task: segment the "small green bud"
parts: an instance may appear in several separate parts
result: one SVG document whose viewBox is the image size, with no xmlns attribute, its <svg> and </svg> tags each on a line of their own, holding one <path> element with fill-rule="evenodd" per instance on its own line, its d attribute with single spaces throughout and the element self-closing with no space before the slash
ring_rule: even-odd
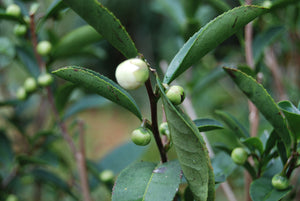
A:
<svg viewBox="0 0 300 201">
<path fill-rule="evenodd" d="M 243 148 L 239 147 L 237 148 L 236 148 L 232 151 L 231 156 L 232 159 L 235 163 L 239 165 L 243 165 L 247 160 L 248 156 L 248 154 Z"/>
<path fill-rule="evenodd" d="M 11 194 L 7 196 L 9 197 L 6 198 L 6 201 L 18 201 L 18 199 L 16 195 Z"/>
<path fill-rule="evenodd" d="M 52 47 L 51 43 L 48 41 L 43 41 L 39 42 L 36 48 L 37 48 L 37 52 L 41 55 L 44 56 L 48 55 L 51 51 Z"/>
<path fill-rule="evenodd" d="M 14 34 L 17 36 L 22 36 L 26 34 L 27 30 L 27 29 L 26 25 L 21 24 L 17 24 L 16 26 L 15 24 L 14 30 Z"/>
<path fill-rule="evenodd" d="M 114 172 L 111 170 L 106 170 L 102 171 L 99 175 L 99 179 L 103 182 L 107 183 L 113 181 L 114 177 Z"/>
<path fill-rule="evenodd" d="M 27 92 L 29 93 L 35 91 L 37 88 L 37 84 L 35 79 L 31 77 L 30 77 L 26 79 L 24 83 L 24 87 L 26 91 Z"/>
<path fill-rule="evenodd" d="M 47 73 L 42 73 L 44 74 L 39 75 L 38 80 L 38 84 L 41 86 L 48 86 L 53 82 L 53 78 L 51 74 Z"/>
<path fill-rule="evenodd" d="M 159 127 L 159 132 L 163 135 L 167 135 L 169 138 L 170 133 L 169 129 L 168 124 L 167 122 L 164 122 L 160 124 Z"/>
<path fill-rule="evenodd" d="M 141 59 L 133 58 L 134 59 L 129 59 L 119 64 L 116 70 L 115 74 L 117 81 L 124 89 L 131 90 L 137 89 L 145 83 L 149 77 L 149 72 L 147 64 L 142 60 Z"/>
<path fill-rule="evenodd" d="M 22 87 L 19 87 L 16 93 L 16 95 L 17 99 L 21 100 L 25 100 L 27 96 L 26 90 Z"/>
<path fill-rule="evenodd" d="M 19 17 L 21 14 L 21 8 L 16 4 L 10 4 L 6 9 L 6 14 L 9 15 L 16 17 Z"/>
<path fill-rule="evenodd" d="M 149 129 L 141 127 L 138 128 L 133 131 L 131 135 L 131 139 L 135 144 L 140 146 L 144 146 L 149 144 L 151 140 L 151 133 L 152 133 Z"/>
<path fill-rule="evenodd" d="M 273 7 L 272 6 L 272 2 L 269 0 L 265 0 L 262 5 L 262 7 L 269 8 Z"/>
<path fill-rule="evenodd" d="M 184 101 L 185 97 L 184 89 L 181 86 L 175 85 L 173 86 L 171 86 L 168 90 L 167 88 L 166 94 L 167 98 L 175 105 L 179 105 L 180 104 Z"/>
<path fill-rule="evenodd" d="M 272 186 L 277 189 L 279 190 L 283 190 L 287 189 L 289 185 L 289 181 L 287 177 L 281 175 L 281 174 L 277 174 L 273 176 L 272 181 Z"/>
</svg>

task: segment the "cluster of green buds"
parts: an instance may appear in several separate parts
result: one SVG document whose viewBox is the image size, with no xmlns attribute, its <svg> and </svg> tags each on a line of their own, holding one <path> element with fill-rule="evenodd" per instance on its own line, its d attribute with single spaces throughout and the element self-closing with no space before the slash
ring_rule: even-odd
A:
<svg viewBox="0 0 300 201">
<path fill-rule="evenodd" d="M 21 9 L 17 4 L 10 4 L 6 9 L 6 14 L 17 18 L 21 17 L 22 14 Z M 21 37 L 19 36 L 24 36 L 27 32 L 27 25 L 23 24 L 16 24 L 14 27 L 14 33 L 15 35 Z"/>
<path fill-rule="evenodd" d="M 43 73 L 38 76 L 37 81 L 36 79 L 32 77 L 28 77 L 24 82 L 23 86 L 19 87 L 16 93 L 16 95 L 17 99 L 21 100 L 25 100 L 28 96 L 30 94 L 34 93 L 38 88 L 38 86 L 42 87 L 46 87 L 50 85 L 53 81 L 53 78 L 51 74 L 49 73 Z"/>
</svg>

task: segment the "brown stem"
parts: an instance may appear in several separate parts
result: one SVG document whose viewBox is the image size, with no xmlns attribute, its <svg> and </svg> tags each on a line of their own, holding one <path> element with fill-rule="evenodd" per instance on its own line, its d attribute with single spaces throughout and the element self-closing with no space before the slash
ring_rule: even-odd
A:
<svg viewBox="0 0 300 201">
<path fill-rule="evenodd" d="M 37 62 L 38 62 L 38 66 L 40 67 L 41 72 L 44 72 L 46 67 L 46 65 L 42 58 L 38 53 L 36 48 L 38 43 L 37 37 L 35 32 L 36 28 L 35 30 L 35 25 L 34 14 L 30 14 L 30 26 L 31 40 L 32 44 L 35 57 Z"/>
<path fill-rule="evenodd" d="M 88 177 L 86 166 L 85 149 L 84 130 L 84 125 L 82 121 L 80 121 L 78 122 L 79 128 L 79 151 L 77 151 L 76 156 L 76 160 L 79 171 L 81 189 L 83 194 L 84 201 L 91 201 L 90 190 L 89 188 Z"/>
<path fill-rule="evenodd" d="M 146 82 L 145 84 L 149 98 L 151 111 L 151 118 L 152 126 L 152 130 L 156 143 L 158 147 L 162 163 L 167 162 L 167 156 L 161 140 L 159 133 L 157 121 L 157 99 L 154 93 L 153 94 L 153 89 L 151 84 L 150 77 Z"/>
<path fill-rule="evenodd" d="M 287 96 L 285 92 L 281 77 L 281 74 L 279 66 L 275 53 L 274 48 L 270 48 L 265 51 L 265 62 L 267 66 L 270 70 L 274 79 L 275 84 L 277 92 L 278 92 L 279 100 L 283 100 L 287 99 Z"/>
<path fill-rule="evenodd" d="M 251 21 L 250 23 L 245 26 L 245 52 L 247 65 L 251 68 L 254 69 L 255 66 L 254 61 L 252 48 L 253 34 L 253 26 Z M 255 105 L 252 102 L 248 101 L 249 113 L 250 134 L 252 137 L 257 136 L 259 121 L 259 112 Z M 252 181 L 251 176 L 247 173 L 249 172 L 245 172 L 245 185 L 246 199 L 247 201 L 251 201 L 251 198 L 249 193 L 250 187 L 250 185 Z M 252 4 L 252 0 L 245 0 L 246 5 L 250 5 Z"/>
</svg>

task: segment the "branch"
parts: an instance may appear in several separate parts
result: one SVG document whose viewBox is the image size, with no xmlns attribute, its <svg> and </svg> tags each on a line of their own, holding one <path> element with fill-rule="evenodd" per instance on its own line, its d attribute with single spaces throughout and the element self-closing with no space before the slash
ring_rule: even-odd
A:
<svg viewBox="0 0 300 201">
<path fill-rule="evenodd" d="M 151 84 L 150 77 L 149 78 L 145 84 L 147 91 L 150 103 L 151 113 L 152 130 L 157 146 L 158 147 L 162 163 L 167 162 L 167 156 L 161 140 L 158 128 L 157 119 L 157 99 L 154 93 L 153 94 L 153 89 Z"/>
<path fill-rule="evenodd" d="M 197 117 L 195 110 L 194 110 L 192 102 L 190 97 L 188 96 L 187 95 L 182 105 L 184 109 L 191 119 L 196 119 Z M 237 200 L 228 182 L 226 181 L 220 184 L 220 185 L 224 192 L 226 196 L 229 201 L 237 201 Z M 207 138 L 206 137 L 204 132 L 201 132 L 201 134 L 206 144 L 209 154 L 210 157 L 214 157 L 214 152 Z M 165 72 L 166 72 L 168 66 L 167 62 L 163 61 L 161 61 L 160 63 L 160 67 L 164 73 Z M 172 81 L 175 83 L 176 85 L 176 81 Z"/>
</svg>

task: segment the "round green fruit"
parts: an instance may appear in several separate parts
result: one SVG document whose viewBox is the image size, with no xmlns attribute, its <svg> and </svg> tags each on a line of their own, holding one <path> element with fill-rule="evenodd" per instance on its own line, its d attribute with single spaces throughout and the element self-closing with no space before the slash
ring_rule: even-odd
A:
<svg viewBox="0 0 300 201">
<path fill-rule="evenodd" d="M 140 146 L 144 146 L 149 144 L 151 140 L 151 131 L 148 129 L 146 128 L 140 127 L 136 129 L 131 133 L 131 139 L 135 144 Z"/>
<path fill-rule="evenodd" d="M 168 88 L 170 89 L 167 89 L 166 94 L 167 98 L 175 105 L 179 105 L 180 104 L 184 101 L 185 97 L 185 93 L 183 88 L 181 86 L 175 85 Z"/>
<path fill-rule="evenodd" d="M 14 30 L 14 34 L 17 36 L 22 36 L 26 34 L 27 30 L 27 29 L 26 25 L 21 24 L 17 24 L 16 26 L 15 24 Z"/>
<path fill-rule="evenodd" d="M 41 86 L 48 86 L 53 82 L 53 78 L 51 74 L 47 73 L 42 73 L 44 74 L 39 75 L 38 79 L 36 80 L 38 80 L 38 84 Z"/>
<path fill-rule="evenodd" d="M 279 190 L 283 190 L 287 189 L 289 185 L 289 181 L 287 177 L 281 175 L 281 174 L 277 174 L 273 176 L 272 181 L 272 186 L 277 189 Z"/>
<path fill-rule="evenodd" d="M 134 59 L 129 59 L 119 64 L 116 70 L 115 74 L 117 81 L 124 89 L 131 90 L 137 89 L 145 83 L 149 77 L 149 72 L 147 64 L 141 59 L 133 58 Z"/>
<path fill-rule="evenodd" d="M 37 84 L 35 79 L 31 77 L 30 77 L 26 79 L 24 83 L 24 87 L 27 93 L 28 91 L 29 93 L 35 91 L 37 88 Z"/>
<path fill-rule="evenodd" d="M 16 4 L 13 4 L 9 5 L 6 9 L 6 14 L 9 15 L 16 17 L 19 17 L 21 14 L 21 8 Z"/>
<path fill-rule="evenodd" d="M 232 151 L 231 156 L 232 159 L 235 163 L 239 165 L 243 165 L 247 160 L 248 156 L 248 154 L 243 148 L 239 147 L 237 148 L 236 148 Z"/>
<path fill-rule="evenodd" d="M 36 48 L 37 48 L 37 52 L 41 55 L 44 56 L 48 55 L 51 51 L 52 47 L 51 43 L 48 41 L 43 41 L 39 42 Z"/>
<path fill-rule="evenodd" d="M 114 172 L 111 170 L 106 170 L 102 171 L 99 175 L 99 178 L 101 181 L 106 183 L 109 182 L 113 181 L 114 177 Z"/>
<path fill-rule="evenodd" d="M 16 93 L 16 95 L 17 99 L 21 100 L 25 100 L 27 96 L 26 90 L 22 87 L 19 87 Z"/>
</svg>

